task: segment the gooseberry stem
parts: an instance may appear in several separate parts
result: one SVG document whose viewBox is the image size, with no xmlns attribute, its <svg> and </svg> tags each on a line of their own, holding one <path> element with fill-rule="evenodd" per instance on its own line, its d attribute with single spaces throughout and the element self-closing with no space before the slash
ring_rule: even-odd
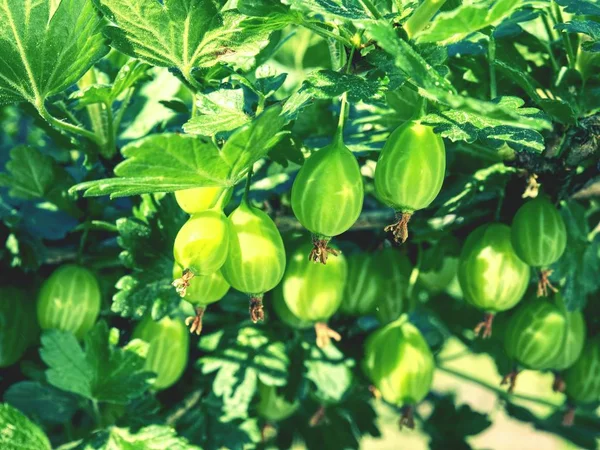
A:
<svg viewBox="0 0 600 450">
<path fill-rule="evenodd" d="M 424 0 L 413 12 L 412 14 L 406 22 L 404 28 L 410 40 L 411 39 L 428 24 L 433 17 L 443 5 L 446 0 Z"/>
<path fill-rule="evenodd" d="M 343 129 L 348 109 L 347 92 L 344 92 L 341 97 L 340 112 L 338 122 L 338 126 L 334 138 L 334 142 L 341 143 L 343 142 Z M 346 64 L 345 72 L 347 75 L 350 71 L 354 54 L 356 47 L 352 45 Z"/>
<path fill-rule="evenodd" d="M 410 429 L 414 429 L 415 425 L 414 418 L 414 407 L 411 405 L 407 405 L 402 408 L 402 414 L 399 425 L 401 430 L 405 426 Z"/>
<path fill-rule="evenodd" d="M 243 196 L 243 201 L 247 204 L 249 204 L 249 195 L 250 189 L 253 173 L 253 167 L 250 167 L 249 172 L 248 170 L 247 176 L 244 193 Z"/>
</svg>

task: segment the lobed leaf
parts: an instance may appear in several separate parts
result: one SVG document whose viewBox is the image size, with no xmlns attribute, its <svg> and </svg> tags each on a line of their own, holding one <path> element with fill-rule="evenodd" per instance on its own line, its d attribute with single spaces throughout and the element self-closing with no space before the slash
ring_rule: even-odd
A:
<svg viewBox="0 0 600 450">
<path fill-rule="evenodd" d="M 472 3 L 465 3 L 453 10 L 437 14 L 429 26 L 415 36 L 418 43 L 434 43 L 444 45 L 457 42 L 467 37 L 467 36 L 488 26 L 495 26 L 513 13 L 523 3 L 519 0 L 485 0 Z"/>
<path fill-rule="evenodd" d="M 0 105 L 27 101 L 39 108 L 47 97 L 63 91 L 82 77 L 85 72 L 108 51 L 102 32 L 103 23 L 91 0 L 39 0 L 35 2 L 20 0 L 0 0 Z"/>
</svg>

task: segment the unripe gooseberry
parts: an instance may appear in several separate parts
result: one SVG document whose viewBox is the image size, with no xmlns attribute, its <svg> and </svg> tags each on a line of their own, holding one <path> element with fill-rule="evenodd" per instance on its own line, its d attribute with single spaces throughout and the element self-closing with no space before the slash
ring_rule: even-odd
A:
<svg viewBox="0 0 600 450">
<path fill-rule="evenodd" d="M 507 310 L 515 306 L 522 298 L 527 288 L 530 276 L 530 268 L 515 253 L 511 243 L 511 231 L 507 225 L 495 223 L 480 226 L 469 235 L 460 254 L 458 266 L 458 279 L 465 299 L 472 305 L 486 313 L 485 320 L 476 327 L 476 334 L 483 330 L 483 338 L 491 336 L 491 328 L 494 315 L 498 312 Z"/>
<path fill-rule="evenodd" d="M 356 252 L 347 256 L 348 270 L 348 275 L 342 302 L 340 306 L 340 312 L 349 315 L 354 315 L 358 316 L 368 314 L 374 311 L 375 305 L 381 292 L 380 287 L 385 280 L 377 267 L 376 260 L 376 253 Z"/>
<path fill-rule="evenodd" d="M 187 365 L 189 345 L 189 334 L 185 325 L 180 320 L 165 317 L 159 321 L 154 321 L 150 315 L 146 315 L 133 331 L 133 338 L 141 339 L 149 344 L 145 367 L 149 371 L 153 372 L 157 375 L 152 387 L 157 390 L 165 389 L 176 383 L 182 375 Z"/>
<path fill-rule="evenodd" d="M 600 337 L 597 336 L 587 342 L 580 356 L 574 364 L 565 373 L 566 393 L 568 398 L 573 401 L 580 404 L 597 403 L 600 399 Z"/>
<path fill-rule="evenodd" d="M 520 258 L 531 266 L 541 268 L 540 280 L 538 286 L 538 296 L 547 295 L 549 290 L 558 291 L 550 283 L 548 279 L 550 272 L 547 267 L 557 261 L 565 251 L 567 238 L 566 226 L 561 215 L 555 206 L 544 196 L 540 195 L 536 198 L 525 203 L 516 213 L 511 228 L 511 240 L 515 251 Z"/>
<path fill-rule="evenodd" d="M 238 208 L 232 212 L 229 218 L 232 225 L 229 230 L 229 252 L 222 269 L 223 275 L 233 288 L 250 295 L 250 317 L 253 322 L 264 320 L 264 316 L 262 300 L 264 293 L 274 288 L 281 280 L 285 271 L 286 257 L 283 241 L 274 221 L 264 212 L 251 206 L 244 200 Z"/>
<path fill-rule="evenodd" d="M 380 275 L 379 294 L 375 306 L 375 314 L 380 323 L 385 325 L 398 319 L 407 308 L 409 279 L 412 271 L 412 265 L 407 255 L 401 252 L 396 248 L 386 248 L 375 253 L 375 265 L 376 269 Z"/>
<path fill-rule="evenodd" d="M 221 197 L 225 196 L 221 203 L 226 204 L 232 196 L 232 190 L 224 187 L 216 186 L 214 187 L 203 187 L 193 188 L 176 191 L 174 192 L 176 200 L 181 209 L 190 215 L 211 209 L 216 206 Z"/>
<path fill-rule="evenodd" d="M 291 203 L 293 211 L 300 223 L 313 234 L 314 248 L 310 251 L 309 259 L 326 264 L 328 253 L 335 254 L 335 250 L 327 246 L 330 239 L 348 230 L 357 220 L 362 209 L 364 193 L 362 177 L 358 163 L 351 151 L 342 142 L 341 135 L 337 134 L 333 143 L 313 153 L 304 163 L 295 180 L 292 188 Z"/>
<path fill-rule="evenodd" d="M 405 242 L 408 236 L 408 222 L 415 211 L 423 209 L 430 205 L 440 192 L 445 175 L 446 161 L 445 148 L 442 138 L 434 133 L 432 128 L 421 124 L 417 121 L 408 121 L 393 132 L 385 143 L 378 160 L 374 177 L 375 191 L 378 198 L 385 204 L 396 210 L 398 222 L 385 228 L 386 231 L 392 231 L 396 242 Z"/>
<path fill-rule="evenodd" d="M 322 347 L 328 345 L 331 337 L 338 341 L 341 337 L 326 326 L 326 322 L 337 310 L 341 304 L 348 270 L 345 258 L 342 254 L 331 260 L 326 265 L 314 264 L 305 258 L 306 252 L 310 249 L 310 244 L 306 244 L 297 248 L 290 256 L 285 274 L 282 281 L 282 291 L 285 302 L 291 312 L 302 321 L 314 323 L 317 334 L 317 344 Z"/>
<path fill-rule="evenodd" d="M 27 298 L 25 293 L 22 290 L 9 286 L 0 288 L 0 368 L 7 367 L 17 362 L 23 355 L 27 349 L 35 340 L 39 334 L 39 330 L 36 319 L 35 307 L 34 302 Z"/>
<path fill-rule="evenodd" d="M 87 332 L 92 328 L 99 314 L 101 305 L 101 291 L 95 275 L 86 268 L 72 264 L 67 264 L 56 269 L 42 285 L 37 300 L 37 315 L 39 324 L 42 329 L 57 329 L 73 333 L 78 339 L 82 339 Z"/>
<path fill-rule="evenodd" d="M 184 269 L 182 277 L 175 280 L 173 284 L 181 296 L 185 298 L 186 290 L 195 275 L 210 275 L 221 269 L 227 257 L 229 247 L 230 221 L 220 210 L 212 209 L 192 215 L 179 231 L 175 239 L 173 250 L 176 263 Z"/>
<path fill-rule="evenodd" d="M 224 278 L 220 270 L 208 275 L 202 275 L 196 276 L 191 280 L 183 298 L 188 302 L 195 306 L 196 315 L 186 318 L 186 325 L 190 326 L 190 332 L 200 335 L 202 328 L 202 319 L 207 306 L 222 299 L 230 289 L 230 286 Z M 183 274 L 182 268 L 175 262 L 173 269 L 173 275 L 174 279 L 179 279 Z"/>
<path fill-rule="evenodd" d="M 584 346 L 586 333 L 585 321 L 580 311 L 567 311 L 561 296 L 556 296 L 553 302 L 541 299 L 532 299 L 525 302 L 511 318 L 508 324 L 505 335 L 505 348 L 507 355 L 526 368 L 536 370 L 550 370 L 561 371 L 573 365 L 580 355 Z M 514 389 L 516 373 L 510 376 L 510 390 Z"/>
<path fill-rule="evenodd" d="M 414 425 L 412 421 L 412 407 L 423 400 L 431 388 L 435 366 L 434 359 L 427 343 L 417 328 L 410 324 L 405 315 L 373 333 L 367 340 L 365 344 L 365 353 L 363 361 L 363 369 L 378 390 L 385 401 L 397 406 L 406 407 L 403 422 L 410 427 Z"/>
</svg>

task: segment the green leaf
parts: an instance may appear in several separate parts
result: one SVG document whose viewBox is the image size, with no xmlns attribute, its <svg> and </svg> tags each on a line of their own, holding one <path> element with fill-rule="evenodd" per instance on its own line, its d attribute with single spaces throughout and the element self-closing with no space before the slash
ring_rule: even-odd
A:
<svg viewBox="0 0 600 450">
<path fill-rule="evenodd" d="M 93 85 L 72 94 L 69 98 L 75 102 L 75 108 L 80 109 L 92 104 L 103 103 L 110 105 L 122 94 L 141 80 L 146 77 L 150 66 L 137 60 L 130 60 L 124 65 L 120 69 L 112 85 L 100 84 Z"/>
<path fill-rule="evenodd" d="M 424 123 L 434 127 L 435 132 L 453 141 L 462 141 L 473 142 L 477 140 L 497 148 L 506 143 L 517 150 L 527 149 L 537 151 L 543 151 L 545 147 L 542 135 L 534 130 L 519 127 L 513 120 L 507 120 L 503 118 L 493 118 L 493 112 L 482 108 L 479 113 L 454 110 L 432 113 L 420 119 Z M 526 119 L 536 119 L 540 110 L 533 108 L 523 108 L 524 101 L 515 97 L 500 97 L 497 104 L 502 110 L 512 115 Z"/>
<path fill-rule="evenodd" d="M 430 449 L 437 449 L 449 448 L 456 449 L 468 449 L 472 448 L 466 442 L 466 437 L 476 435 L 489 428 L 492 424 L 487 415 L 473 410 L 467 405 L 456 406 L 454 396 L 448 395 L 440 399 L 435 404 L 435 408 L 425 424 L 425 431 L 430 437 Z"/>
<path fill-rule="evenodd" d="M 48 96 L 61 92 L 74 83 L 98 60 L 107 52 L 102 33 L 102 21 L 91 0 L 40 0 L 35 2 L 19 0 L 0 0 L 0 52 L 3 60 L 0 66 L 0 105 L 27 101 L 40 108 Z"/>
<path fill-rule="evenodd" d="M 352 385 L 353 377 L 350 368 L 353 361 L 345 359 L 343 354 L 332 344 L 322 349 L 304 342 L 303 346 L 310 356 L 305 359 L 304 363 L 306 370 L 306 378 L 314 382 L 319 400 L 326 403 L 336 403 L 340 401 L 346 392 Z"/>
<path fill-rule="evenodd" d="M 460 41 L 465 38 L 470 34 L 489 26 L 495 26 L 514 12 L 521 4 L 521 0 L 486 0 L 482 1 L 466 3 L 453 10 L 437 14 L 429 26 L 416 35 L 415 39 L 420 43 L 435 43 L 443 45 Z"/>
<path fill-rule="evenodd" d="M 389 24 L 380 21 L 369 24 L 368 29 L 373 37 L 385 51 L 394 57 L 395 64 L 412 84 L 416 86 L 420 95 L 453 109 L 450 114 L 457 116 L 463 127 L 454 128 L 456 139 L 467 139 L 468 133 L 456 133 L 456 129 L 469 128 L 468 120 L 472 117 L 478 119 L 481 125 L 488 120 L 499 121 L 504 125 L 520 128 L 530 128 L 534 130 L 551 129 L 551 123 L 533 108 L 519 108 L 523 104 L 522 100 L 512 97 L 507 97 L 490 102 L 483 101 L 468 97 L 457 95 L 454 87 L 433 68 L 430 64 L 407 43 L 399 38 L 394 30 Z M 526 133 L 529 135 L 520 140 L 531 140 L 534 136 L 537 140 L 537 133 Z M 503 129 L 500 138 L 506 133 Z M 441 118 L 442 123 L 448 121 Z"/>
<path fill-rule="evenodd" d="M 542 98 L 538 93 L 537 89 L 541 90 L 541 86 L 528 74 L 516 67 L 497 58 L 493 64 L 502 71 L 507 76 L 525 90 L 532 100 L 548 114 L 564 124 L 575 125 L 577 115 L 572 106 L 567 102 L 561 99 Z"/>
<path fill-rule="evenodd" d="M 443 77 L 409 44 L 397 36 L 396 32 L 390 24 L 386 22 L 379 21 L 368 23 L 367 29 L 371 35 L 385 51 L 394 57 L 395 64 L 403 73 L 407 78 L 412 80 L 414 84 L 424 89 L 433 93 L 434 97 L 443 97 L 449 94 L 455 94 L 456 91 L 449 81 Z"/>
<path fill-rule="evenodd" d="M 119 291 L 113 296 L 112 310 L 124 317 L 140 318 L 151 310 L 156 321 L 178 306 L 181 300 L 171 284 L 173 280 L 173 244 L 176 235 L 188 216 L 177 205 L 172 195 L 168 195 L 155 202 L 148 196 L 144 196 L 141 209 L 148 209 L 141 220 L 134 218 L 122 218 L 117 221 L 117 228 L 119 233 L 118 242 L 123 249 L 119 258 L 131 273 L 122 277 L 115 285 Z"/>
<path fill-rule="evenodd" d="M 564 7 L 566 12 L 577 15 L 587 15 L 600 16 L 600 6 L 596 0 L 555 0 L 558 4 Z"/>
<path fill-rule="evenodd" d="M 189 81 L 193 69 L 213 66 L 221 62 L 235 62 L 237 58 L 245 58 L 256 55 L 268 42 L 268 35 L 271 30 L 258 28 L 250 21 L 233 9 L 221 13 L 219 3 L 211 0 L 199 0 L 192 3 L 187 0 L 166 0 L 164 4 L 155 0 L 96 0 L 103 12 L 115 24 L 106 28 L 106 34 L 111 40 L 111 45 L 123 53 L 140 59 L 156 66 L 178 68 Z"/>
<path fill-rule="evenodd" d="M 12 149 L 10 153 L 11 159 L 6 165 L 7 173 L 0 173 L 0 186 L 8 187 L 11 196 L 27 200 L 36 199 L 45 199 L 53 203 L 58 207 L 77 217 L 80 213 L 68 196 L 67 190 L 73 184 L 73 180 L 69 173 L 64 169 L 51 157 L 43 154 L 34 147 L 26 146 L 19 146 Z"/>
<path fill-rule="evenodd" d="M 321 70 L 312 72 L 307 76 L 300 89 L 286 100 L 283 109 L 283 114 L 290 119 L 295 119 L 300 111 L 315 99 L 332 99 L 340 96 L 347 91 L 348 94 L 348 100 L 353 103 L 363 101 L 368 101 L 381 96 L 380 85 L 377 81 L 366 79 L 357 75 L 340 73 L 330 70 Z"/>
<path fill-rule="evenodd" d="M 515 168 L 506 166 L 504 163 L 497 163 L 479 170 L 470 175 L 460 179 L 452 185 L 445 188 L 440 194 L 439 201 L 441 204 L 440 210 L 436 211 L 435 216 L 442 217 L 448 214 L 455 214 L 459 211 L 463 211 L 467 212 L 473 210 L 476 204 L 480 202 L 498 198 L 504 193 L 507 184 L 511 176 L 516 172 Z"/>
<path fill-rule="evenodd" d="M 47 436 L 41 429 L 15 408 L 7 404 L 0 404 L 0 447 L 4 450 L 52 450 L 52 447 Z"/>
<path fill-rule="evenodd" d="M 71 333 L 57 330 L 48 330 L 42 336 L 41 358 L 49 367 L 46 373 L 47 382 L 62 390 L 74 393 L 91 400 L 121 404 L 125 404 L 147 391 L 151 374 L 144 371 L 145 360 L 147 345 L 136 339 L 123 348 L 116 347 L 110 343 L 108 327 L 105 322 L 98 322 L 85 338 L 85 351 Z"/>
<path fill-rule="evenodd" d="M 359 0 L 290 0 L 289 3 L 295 8 L 301 10 L 323 15 L 334 18 L 339 18 L 347 20 L 359 20 L 372 19 L 365 11 Z"/>
<path fill-rule="evenodd" d="M 565 221 L 567 229 L 567 245 L 564 255 L 551 267 L 554 271 L 552 278 L 558 280 L 564 280 L 564 284 L 561 289 L 561 293 L 569 310 L 580 310 L 586 305 L 587 296 L 600 289 L 600 281 L 597 275 L 600 271 L 600 234 L 596 235 L 592 242 L 588 237 L 590 231 L 585 213 L 585 208 L 575 201 L 571 201 L 561 208 L 561 213 Z"/>
<path fill-rule="evenodd" d="M 251 119 L 244 111 L 244 93 L 242 89 L 221 89 L 207 94 L 199 93 L 196 98 L 196 104 L 199 115 L 193 117 L 183 126 L 185 133 L 209 136 L 213 136 L 220 132 L 233 130 L 249 122 Z"/>
<path fill-rule="evenodd" d="M 257 118 L 231 135 L 220 152 L 210 139 L 202 137 L 168 133 L 150 136 L 127 145 L 121 150 L 126 159 L 115 168 L 116 178 L 85 182 L 72 187 L 70 191 L 85 190 L 85 196 L 95 196 L 111 194 L 111 198 L 157 192 L 172 192 L 178 190 L 202 186 L 234 186 L 243 178 L 252 164 L 267 155 L 269 151 L 279 140 L 283 134 L 279 132 L 285 123 L 285 118 L 280 115 L 281 108 L 277 106 L 266 110 Z"/>
<path fill-rule="evenodd" d="M 77 398 L 74 396 L 48 385 L 35 381 L 21 381 L 10 386 L 4 394 L 4 400 L 30 416 L 51 424 L 60 424 L 70 422 L 74 413 L 78 410 Z"/>
<path fill-rule="evenodd" d="M 201 450 L 200 447 L 191 444 L 184 438 L 178 436 L 176 430 L 170 427 L 161 425 L 150 425 L 145 427 L 135 430 L 113 426 L 106 430 L 102 430 L 85 442 L 74 447 L 74 450 L 160 450 L 164 449 L 175 450 Z"/>
<path fill-rule="evenodd" d="M 148 381 L 153 376 L 145 370 L 145 361 L 148 348 L 148 344 L 142 340 L 136 339 L 130 342 L 121 349 L 111 345 L 108 326 L 102 320 L 85 336 L 86 359 L 94 374 L 93 383 L 93 396 L 97 401 L 121 404 L 126 404 L 130 401 L 143 395 L 148 389 L 149 385 Z"/>
<path fill-rule="evenodd" d="M 93 370 L 86 360 L 86 355 L 73 334 L 67 332 L 56 330 L 49 330 L 42 335 L 41 342 L 40 355 L 42 359 L 49 367 L 46 373 L 47 381 L 52 385 L 62 390 L 74 393 L 89 399 L 93 398 L 92 386 Z"/>
<path fill-rule="evenodd" d="M 590 37 L 592 41 L 586 41 L 582 42 L 582 49 L 592 52 L 600 52 L 600 23 L 592 20 L 573 20 L 568 22 L 555 25 L 556 29 L 563 32 L 584 34 Z"/>
<path fill-rule="evenodd" d="M 279 132 L 286 122 L 285 118 L 281 114 L 282 111 L 280 106 L 275 106 L 264 111 L 259 117 L 254 120 L 247 126 L 239 130 L 228 139 L 222 149 L 221 155 L 229 167 L 229 185 L 234 185 L 245 175 L 247 170 L 257 161 L 266 156 L 271 149 L 276 145 L 285 133 Z"/>
<path fill-rule="evenodd" d="M 249 405 L 257 389 L 257 381 L 270 385 L 282 386 L 286 384 L 287 372 L 289 362 L 284 343 L 276 340 L 258 328 L 251 326 L 228 332 L 221 337 L 215 350 L 197 361 L 203 374 L 209 374 L 217 371 L 213 383 L 213 391 L 216 396 L 222 398 L 223 404 L 223 421 L 234 419 L 247 417 Z M 210 334 L 202 339 L 210 339 Z"/>
</svg>

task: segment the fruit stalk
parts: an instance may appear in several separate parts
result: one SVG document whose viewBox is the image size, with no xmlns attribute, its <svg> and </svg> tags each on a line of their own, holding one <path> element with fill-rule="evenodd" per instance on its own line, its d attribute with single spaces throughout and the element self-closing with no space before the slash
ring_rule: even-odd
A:
<svg viewBox="0 0 600 450">
<path fill-rule="evenodd" d="M 481 322 L 474 328 L 475 336 L 479 337 L 480 333 L 483 339 L 491 338 L 492 334 L 492 327 L 493 323 L 494 315 L 493 313 L 486 313 L 482 322 Z M 484 332 L 481 334 L 482 330 Z"/>
<path fill-rule="evenodd" d="M 253 323 L 256 323 L 260 321 L 264 321 L 264 314 L 263 295 L 261 294 L 259 295 L 251 295 L 249 302 L 249 309 L 250 317 Z"/>
<path fill-rule="evenodd" d="M 316 343 L 319 348 L 325 348 L 330 344 L 332 339 L 338 342 L 342 339 L 341 335 L 334 330 L 329 327 L 325 322 L 317 322 L 314 327 L 316 334 Z"/>
</svg>

